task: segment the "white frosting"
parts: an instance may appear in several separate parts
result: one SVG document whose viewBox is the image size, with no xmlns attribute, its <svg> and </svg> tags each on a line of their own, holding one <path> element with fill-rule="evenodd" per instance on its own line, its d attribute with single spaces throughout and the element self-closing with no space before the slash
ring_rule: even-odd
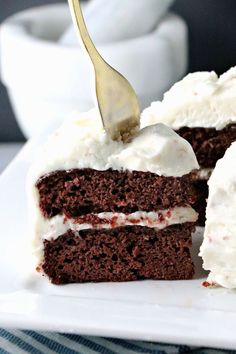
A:
<svg viewBox="0 0 236 354">
<path fill-rule="evenodd" d="M 216 166 L 208 183 L 209 185 L 209 195 L 206 215 L 207 219 L 206 224 L 203 243 L 201 247 L 200 254 L 204 262 L 204 268 L 211 271 L 208 279 L 210 283 L 214 283 L 229 288 L 236 288 L 236 143 L 235 141 L 227 151 L 222 159 L 218 161 Z"/>
<path fill-rule="evenodd" d="M 107 212 L 96 214 L 91 214 L 101 219 L 101 223 L 95 225 L 87 223 L 80 223 L 75 219 L 71 218 L 67 218 L 63 215 L 58 215 L 50 219 L 46 219 L 42 216 L 39 216 L 35 229 L 37 233 L 36 241 L 34 246 L 39 258 L 43 257 L 42 248 L 42 239 L 54 240 L 61 235 L 70 229 L 71 230 L 78 233 L 82 230 L 94 228 L 97 229 L 110 229 L 115 227 L 134 226 L 143 226 L 153 228 L 159 230 L 174 224 L 181 224 L 187 222 L 197 222 L 198 214 L 189 206 L 185 207 L 177 207 L 165 210 L 161 210 L 158 212 L 150 212 L 138 211 L 130 214 Z"/>
<path fill-rule="evenodd" d="M 198 127 L 222 129 L 229 124 L 236 122 L 236 67 L 232 67 L 229 71 L 218 77 L 215 72 L 198 72 L 189 74 L 182 80 L 173 85 L 169 91 L 165 93 L 163 101 L 153 102 L 152 105 L 143 112 L 141 122 L 141 127 L 159 123 L 163 123 L 175 129 L 178 129 L 185 126 L 191 128 Z"/>
<path fill-rule="evenodd" d="M 100 118 L 97 112 L 94 110 L 87 113 L 82 114 L 65 122 L 60 129 L 51 136 L 31 169 L 29 179 L 31 184 L 34 184 L 39 177 L 47 173 L 57 170 L 66 170 L 74 168 L 92 168 L 98 170 L 106 170 L 110 168 L 117 170 L 134 170 L 146 172 L 151 172 L 163 176 L 172 176 L 179 177 L 192 171 L 199 168 L 195 155 L 189 143 L 185 140 L 181 138 L 172 130 L 162 124 L 160 124 L 140 130 L 137 136 L 129 143 L 117 142 L 112 140 L 108 137 L 103 129 Z"/>
</svg>

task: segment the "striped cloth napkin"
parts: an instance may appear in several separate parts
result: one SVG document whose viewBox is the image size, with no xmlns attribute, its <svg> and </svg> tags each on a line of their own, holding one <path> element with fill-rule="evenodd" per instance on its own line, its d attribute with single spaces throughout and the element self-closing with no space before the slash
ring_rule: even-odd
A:
<svg viewBox="0 0 236 354">
<path fill-rule="evenodd" d="M 64 354 L 93 354 L 97 353 L 108 354 L 132 354 L 137 353 L 160 354 L 182 354 L 186 353 L 203 354 L 211 354 L 236 353 L 236 351 L 230 351 L 201 348 L 197 348 L 180 345 L 174 345 L 136 341 L 115 339 L 113 338 L 105 338 L 82 336 L 71 334 L 64 334 L 44 332 L 40 332 L 13 330 L 0 329 L 0 354 L 23 354 L 27 353 L 38 354 L 53 354 L 57 353 Z"/>
</svg>

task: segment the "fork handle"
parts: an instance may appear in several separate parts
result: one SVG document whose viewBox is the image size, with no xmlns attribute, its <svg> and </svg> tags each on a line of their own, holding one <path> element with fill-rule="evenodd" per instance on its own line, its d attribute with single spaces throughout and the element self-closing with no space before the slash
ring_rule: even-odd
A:
<svg viewBox="0 0 236 354">
<path fill-rule="evenodd" d="M 80 41 L 82 45 L 88 54 L 94 66 L 95 70 L 97 65 L 102 63 L 103 61 L 102 57 L 101 56 L 97 50 L 88 32 L 84 19 L 79 0 L 68 0 L 69 5 L 73 21 L 78 31 Z"/>
</svg>

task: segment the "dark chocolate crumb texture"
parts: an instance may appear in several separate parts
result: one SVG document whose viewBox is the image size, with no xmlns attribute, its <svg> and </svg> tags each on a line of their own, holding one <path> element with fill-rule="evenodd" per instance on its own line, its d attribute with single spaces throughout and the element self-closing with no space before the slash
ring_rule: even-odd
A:
<svg viewBox="0 0 236 354">
<path fill-rule="evenodd" d="M 45 254 L 44 262 L 42 268 L 54 284 L 61 284 L 81 282 L 99 282 L 110 281 L 117 282 L 150 279 L 164 279 L 168 280 L 183 279 L 191 279 L 194 274 L 194 268 L 189 249 L 191 245 L 191 234 L 194 230 L 194 224 L 184 223 L 186 224 L 170 226 L 162 230 L 157 231 L 152 228 L 136 226 L 129 226 L 120 228 L 96 230 L 90 229 L 81 231 L 79 236 L 75 234 L 70 230 L 53 241 L 44 240 Z"/>
<path fill-rule="evenodd" d="M 92 213 L 113 212 L 132 213 L 138 211 L 156 211 L 171 208 L 178 206 L 193 205 L 196 201 L 196 193 L 190 182 L 190 175 L 186 175 L 182 177 L 164 177 L 151 173 L 136 171 L 131 172 L 127 171 L 116 171 L 112 170 L 102 171 L 98 171 L 91 169 L 77 169 L 68 171 L 57 171 L 42 177 L 38 180 L 37 185 L 40 197 L 40 207 L 43 214 L 47 219 L 58 214 L 64 214 L 68 217 L 76 217 Z"/>
<path fill-rule="evenodd" d="M 191 144 L 195 153 L 199 163 L 202 169 L 209 169 L 209 172 L 215 167 L 217 161 L 223 157 L 226 151 L 235 140 L 236 142 L 236 124 L 230 124 L 221 130 L 217 130 L 214 128 L 192 128 L 184 127 L 178 130 L 177 133 Z M 196 202 L 194 205 L 194 209 L 199 213 L 198 226 L 205 226 L 207 200 L 208 196 L 208 187 L 207 183 L 211 173 L 208 173 L 205 177 L 203 172 L 198 174 L 193 175 L 193 184 L 196 188 L 198 197 Z"/>
<path fill-rule="evenodd" d="M 230 124 L 221 130 L 217 130 L 214 128 L 192 128 L 184 127 L 178 130 L 177 129 L 177 133 L 191 144 L 196 155 L 199 165 L 204 168 L 214 168 L 217 161 L 223 157 L 226 151 L 232 143 L 232 142 L 236 141 L 236 124 Z"/>
</svg>

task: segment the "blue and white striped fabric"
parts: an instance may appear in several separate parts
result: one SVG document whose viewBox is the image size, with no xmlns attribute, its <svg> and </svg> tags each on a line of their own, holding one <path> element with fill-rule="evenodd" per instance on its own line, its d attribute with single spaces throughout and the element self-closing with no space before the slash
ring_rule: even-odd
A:
<svg viewBox="0 0 236 354">
<path fill-rule="evenodd" d="M 0 329 L 0 354 L 23 354 L 27 353 L 38 354 L 53 354 L 57 353 L 64 354 L 93 354 L 97 353 L 108 354 L 132 354 L 137 353 L 160 354 L 182 354 L 186 353 L 203 354 L 211 354 L 236 353 L 236 351 L 217 350 L 204 348 L 195 348 L 187 346 L 183 346 L 143 342 L 123 340 L 109 338 L 105 338 L 82 336 L 70 334 L 60 334 L 56 333 L 40 332 Z"/>
</svg>

